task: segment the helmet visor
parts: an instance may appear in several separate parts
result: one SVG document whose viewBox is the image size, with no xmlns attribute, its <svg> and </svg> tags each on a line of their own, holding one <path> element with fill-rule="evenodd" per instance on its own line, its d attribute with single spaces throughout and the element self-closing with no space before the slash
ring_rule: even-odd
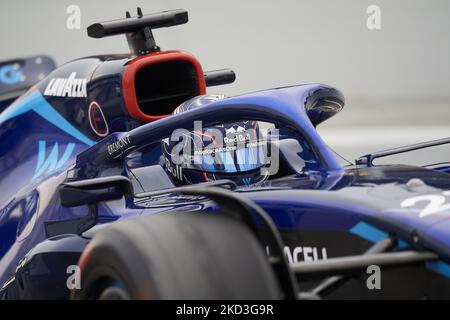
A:
<svg viewBox="0 0 450 320">
<path fill-rule="evenodd" d="M 190 167 L 193 169 L 199 170 L 211 173 L 239 173 L 256 170 L 266 164 L 266 152 L 265 143 L 251 142 L 247 142 L 242 145 L 226 145 L 217 147 L 213 147 L 202 150 L 203 153 L 195 155 Z"/>
</svg>

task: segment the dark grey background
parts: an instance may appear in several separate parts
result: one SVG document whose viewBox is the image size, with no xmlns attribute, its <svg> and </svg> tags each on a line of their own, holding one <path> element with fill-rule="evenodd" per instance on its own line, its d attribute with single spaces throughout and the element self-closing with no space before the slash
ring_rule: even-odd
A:
<svg viewBox="0 0 450 320">
<path fill-rule="evenodd" d="M 279 1 L 209 0 L 175 0 L 131 1 L 106 0 L 92 1 L 43 0 L 39 1 L 1 0 L 0 5 L 0 60 L 41 53 L 51 54 L 59 64 L 83 56 L 101 53 L 127 52 L 128 48 L 123 36 L 98 40 L 87 38 L 85 28 L 93 22 L 123 17 L 125 10 L 134 10 L 139 4 L 145 13 L 180 8 L 189 9 L 190 21 L 187 25 L 154 31 L 157 42 L 164 49 L 182 49 L 195 54 L 202 63 L 205 70 L 230 67 L 236 70 L 238 78 L 234 85 L 214 88 L 210 91 L 231 95 L 272 87 L 302 83 L 320 82 L 336 86 L 344 92 L 347 98 L 347 105 L 343 112 L 319 128 L 325 140 L 334 148 L 350 159 L 368 151 L 431 139 L 450 136 L 450 1 L 446 0 L 283 0 Z M 366 28 L 366 9 L 371 3 L 381 7 L 382 30 L 371 31 Z M 410 156 L 408 160 L 427 161 L 450 160 L 450 147 L 439 148 L 439 152 L 423 152 Z M 66 9 L 71 3 L 81 7 L 81 30 L 66 29 Z"/>
</svg>

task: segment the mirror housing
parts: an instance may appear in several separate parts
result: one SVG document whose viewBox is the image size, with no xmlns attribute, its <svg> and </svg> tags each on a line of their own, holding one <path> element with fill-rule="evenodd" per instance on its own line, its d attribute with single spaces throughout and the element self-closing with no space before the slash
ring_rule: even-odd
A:
<svg viewBox="0 0 450 320">
<path fill-rule="evenodd" d="M 59 192 L 62 206 L 71 207 L 94 204 L 104 201 L 115 200 L 122 198 L 124 196 L 129 196 L 134 194 L 132 183 L 127 177 L 121 176 L 112 176 L 106 177 L 63 183 L 60 187 Z"/>
<path fill-rule="evenodd" d="M 220 70 L 208 71 L 204 73 L 205 82 L 207 87 L 229 84 L 230 84 L 234 82 L 236 78 L 235 72 L 233 70 L 229 69 L 222 69 Z"/>
<path fill-rule="evenodd" d="M 88 205 L 88 215 L 78 218 L 66 220 L 45 221 L 45 230 L 47 238 L 49 238 L 64 234 L 80 234 L 96 225 L 98 220 L 98 210 L 97 205 L 99 202 L 119 199 L 125 196 L 133 196 L 134 193 L 131 181 L 127 177 L 121 176 L 112 176 L 62 183 L 59 188 L 59 193 L 62 206 L 69 207 L 74 207 L 84 205 Z"/>
</svg>

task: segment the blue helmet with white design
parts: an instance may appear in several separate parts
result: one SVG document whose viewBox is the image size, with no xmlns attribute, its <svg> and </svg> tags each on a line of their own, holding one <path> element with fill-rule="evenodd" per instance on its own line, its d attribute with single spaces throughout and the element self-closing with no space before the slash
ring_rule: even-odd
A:
<svg viewBox="0 0 450 320">
<path fill-rule="evenodd" d="M 235 123 L 223 124 L 206 128 L 197 128 L 192 131 L 179 132 L 175 136 L 162 140 L 162 149 L 164 157 L 164 166 L 178 184 L 193 184 L 215 180 L 226 179 L 232 180 L 239 185 L 249 185 L 267 180 L 267 174 L 263 174 L 261 169 L 267 165 L 266 148 L 266 140 L 260 137 L 260 129 L 257 121 L 240 121 Z M 173 112 L 178 113 L 197 108 L 224 98 L 224 95 L 206 95 L 193 98 L 185 102 Z"/>
</svg>

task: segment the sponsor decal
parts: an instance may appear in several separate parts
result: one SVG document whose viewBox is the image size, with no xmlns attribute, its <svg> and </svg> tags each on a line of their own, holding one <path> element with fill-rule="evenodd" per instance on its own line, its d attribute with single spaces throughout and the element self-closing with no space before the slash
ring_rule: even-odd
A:
<svg viewBox="0 0 450 320">
<path fill-rule="evenodd" d="M 35 173 L 33 179 L 37 178 L 45 173 L 51 173 L 56 170 L 62 167 L 69 159 L 72 154 L 75 147 L 75 143 L 68 143 L 64 152 L 58 160 L 59 154 L 59 145 L 56 141 L 51 151 L 46 158 L 46 141 L 40 139 L 39 144 L 38 161 L 36 166 Z"/>
<path fill-rule="evenodd" d="M 233 134 L 241 132 L 246 132 L 246 129 L 244 127 L 240 126 L 234 127 L 236 126 L 233 126 L 231 127 L 227 129 L 226 128 L 226 132 L 227 136 L 229 134 Z"/>
<path fill-rule="evenodd" d="M 287 259 L 290 264 L 296 263 L 304 261 L 312 261 L 325 260 L 328 258 L 327 249 L 324 247 L 299 246 L 294 247 L 284 246 L 284 253 Z M 267 255 L 270 255 L 269 248 L 270 247 L 266 247 L 266 251 Z"/>
<path fill-rule="evenodd" d="M 183 174 L 182 167 L 178 165 L 176 165 L 172 166 L 170 161 L 166 157 L 165 162 L 167 171 L 168 171 L 176 178 L 180 180 L 183 180 Z"/>
<path fill-rule="evenodd" d="M 251 135 L 249 134 L 233 134 L 232 137 L 225 136 L 224 141 L 226 144 L 232 144 L 240 142 L 246 142 L 251 140 Z"/>
<path fill-rule="evenodd" d="M 89 106 L 88 113 L 89 122 L 92 130 L 100 137 L 106 137 L 109 133 L 109 127 L 103 112 L 101 108 L 97 102 L 93 101 Z"/>
<path fill-rule="evenodd" d="M 284 248 L 284 252 L 290 264 L 295 263 L 302 261 L 309 261 L 326 260 L 328 256 L 326 248 L 322 248 L 305 246 L 301 247 L 299 246 L 292 248 L 286 246 Z"/>
<path fill-rule="evenodd" d="M 111 155 L 124 148 L 130 144 L 130 139 L 129 135 L 126 136 L 116 141 L 107 146 L 107 148 L 109 155 Z"/>
<path fill-rule="evenodd" d="M 258 137 L 252 137 L 250 133 L 247 132 L 246 128 L 243 127 L 238 125 L 239 126 L 232 126 L 224 131 L 226 131 L 226 137 L 224 137 L 224 142 L 227 144 L 234 144 L 240 142 L 247 142 L 251 140 L 252 138 L 255 139 Z"/>
<path fill-rule="evenodd" d="M 87 97 L 87 79 L 81 78 L 76 78 L 76 72 L 72 72 L 68 78 L 52 78 L 46 88 L 44 92 L 44 96 L 69 97 Z"/>
</svg>

